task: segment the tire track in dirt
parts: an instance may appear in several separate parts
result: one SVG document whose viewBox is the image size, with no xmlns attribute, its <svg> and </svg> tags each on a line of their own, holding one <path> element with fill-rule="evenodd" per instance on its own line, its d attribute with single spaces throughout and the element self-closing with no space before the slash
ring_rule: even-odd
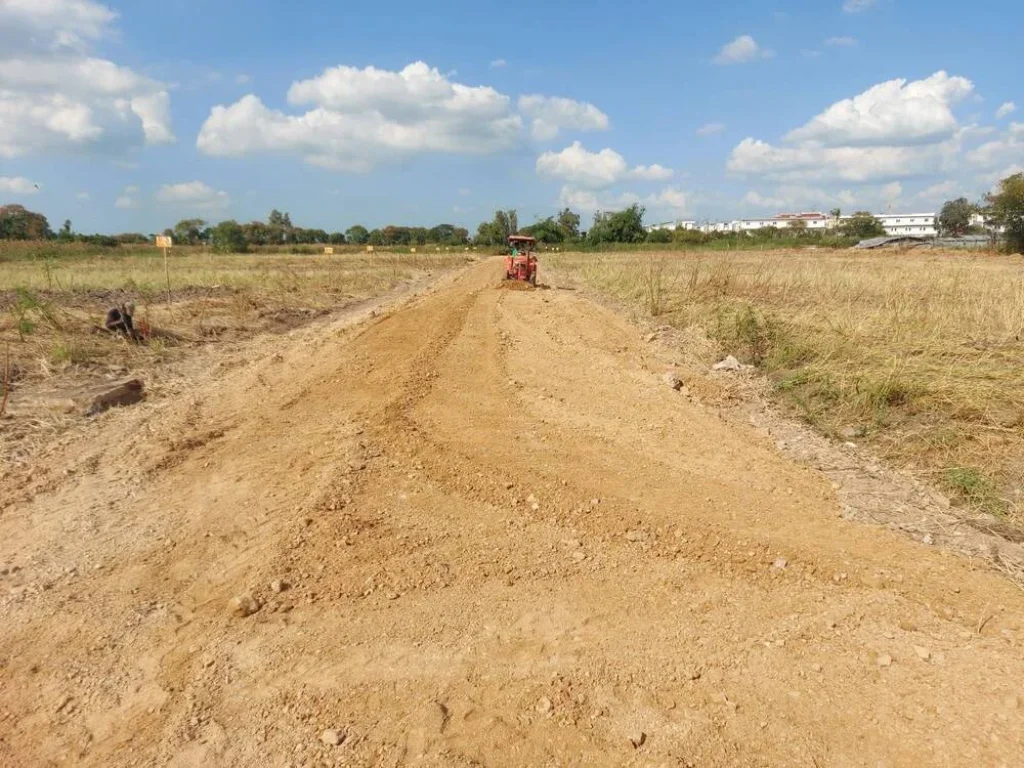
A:
<svg viewBox="0 0 1024 768">
<path fill-rule="evenodd" d="M 660 371 L 633 327 L 570 291 L 494 291 L 499 269 L 489 264 L 352 332 L 325 327 L 226 376 L 188 424 L 217 431 L 230 413 L 230 427 L 155 474 L 141 464 L 82 478 L 9 508 L 0 522 L 0 538 L 37 518 L 52 522 L 16 538 L 50 586 L 14 591 L 0 602 L 0 763 L 104 765 L 543 765 L 1016 764 L 1024 754 L 1017 690 L 1024 668 L 1019 649 L 1022 594 L 1007 582 L 962 560 L 841 518 L 829 485 L 819 474 L 791 463 L 755 432 L 729 425 L 660 382 Z M 154 445 L 181 439 L 182 411 L 172 409 L 149 424 Z M 229 615 L 227 600 L 244 591 L 264 602 L 261 611 L 243 620 Z M 116 421 L 98 425 L 97 444 L 118 439 Z M 325 727 L 347 734 L 340 748 L 318 741 Z M 84 508 L 100 533 L 90 537 L 75 521 Z M 1 544 L 0 563 L 16 555 Z"/>
</svg>

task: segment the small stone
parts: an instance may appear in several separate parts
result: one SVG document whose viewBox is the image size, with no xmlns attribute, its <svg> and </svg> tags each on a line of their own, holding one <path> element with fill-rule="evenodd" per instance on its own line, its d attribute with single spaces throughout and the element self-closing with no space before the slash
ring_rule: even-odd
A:
<svg viewBox="0 0 1024 768">
<path fill-rule="evenodd" d="M 645 531 L 637 530 L 627 531 L 625 536 L 628 541 L 636 543 L 646 541 L 649 535 Z"/>
<path fill-rule="evenodd" d="M 820 673 L 823 671 L 823 667 L 820 663 L 816 663 L 811 666 L 812 670 L 816 673 Z"/>
<path fill-rule="evenodd" d="M 657 332 L 652 332 L 645 337 L 645 341 L 649 343 L 655 341 L 658 337 L 658 336 Z"/>
<path fill-rule="evenodd" d="M 537 703 L 535 708 L 538 713 L 543 714 L 550 714 L 553 710 L 553 703 L 548 697 L 542 697 Z"/>
<path fill-rule="evenodd" d="M 510 490 L 514 487 L 514 483 L 510 482 L 512 481 L 508 481 L 504 483 L 504 486 L 506 490 Z"/>
<path fill-rule="evenodd" d="M 532 505 L 540 503 L 534 494 L 530 494 L 526 500 L 527 503 Z"/>
<path fill-rule="evenodd" d="M 921 660 L 926 661 L 930 660 L 931 656 L 929 649 L 921 646 L 915 646 L 915 651 L 918 656 Z"/>
<path fill-rule="evenodd" d="M 929 533 L 928 533 L 923 536 L 922 541 L 925 544 L 930 546 L 934 544 L 934 540 L 933 536 Z"/>
<path fill-rule="evenodd" d="M 338 746 L 342 744 L 345 738 L 345 734 L 337 729 L 325 729 L 320 737 L 320 741 L 329 746 Z"/>
<path fill-rule="evenodd" d="M 788 563 L 786 559 L 781 557 L 774 560 L 773 567 L 777 569 L 784 569 L 787 567 Z"/>
<path fill-rule="evenodd" d="M 879 667 L 883 667 L 883 668 L 891 666 L 893 660 L 890 654 L 884 653 L 886 654 L 881 654 L 876 657 L 876 663 Z"/>
<path fill-rule="evenodd" d="M 576 562 L 581 562 L 585 560 L 587 556 L 585 552 L 581 551 L 577 551 L 573 553 L 573 560 Z"/>
<path fill-rule="evenodd" d="M 276 579 L 270 582 L 270 588 L 274 593 L 279 594 L 286 590 L 288 587 L 287 583 L 280 579 Z"/>
<path fill-rule="evenodd" d="M 230 601 L 229 606 L 232 613 L 239 618 L 247 617 L 259 611 L 261 607 L 261 603 L 255 598 L 248 594 L 244 594 L 235 597 Z"/>
<path fill-rule="evenodd" d="M 634 749 L 639 749 L 646 741 L 646 733 L 642 731 L 635 731 L 628 737 L 630 743 Z"/>
<path fill-rule="evenodd" d="M 667 386 L 676 391 L 682 390 L 683 383 L 677 373 L 670 371 L 663 376 L 663 381 Z"/>
<path fill-rule="evenodd" d="M 712 366 L 713 371 L 738 371 L 743 370 L 746 366 L 742 365 L 734 356 L 730 355 L 723 360 Z"/>
</svg>

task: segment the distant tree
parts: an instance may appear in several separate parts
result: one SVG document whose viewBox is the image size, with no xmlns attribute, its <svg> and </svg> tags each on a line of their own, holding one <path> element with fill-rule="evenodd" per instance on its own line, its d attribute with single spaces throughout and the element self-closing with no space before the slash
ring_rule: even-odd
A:
<svg viewBox="0 0 1024 768">
<path fill-rule="evenodd" d="M 260 221 L 253 221 L 246 224 L 242 225 L 244 235 L 248 244 L 254 246 L 262 246 L 270 243 L 272 235 L 271 230 L 268 225 Z"/>
<path fill-rule="evenodd" d="M 499 210 L 495 213 L 494 223 L 500 233 L 500 243 L 506 243 L 509 236 L 519 233 L 517 212 L 513 209 L 507 211 Z"/>
<path fill-rule="evenodd" d="M 148 244 L 152 241 L 150 237 L 141 233 L 122 233 L 114 236 L 114 238 L 118 244 L 127 245 L 135 245 Z"/>
<path fill-rule="evenodd" d="M 789 222 L 788 227 L 791 233 L 800 236 L 806 233 L 808 228 L 807 222 L 802 219 L 794 219 Z"/>
<path fill-rule="evenodd" d="M 371 245 L 378 246 L 386 245 L 383 233 L 380 229 L 374 229 L 368 233 L 366 242 Z"/>
<path fill-rule="evenodd" d="M 357 224 L 350 227 L 345 233 L 345 237 L 348 242 L 357 245 L 363 245 L 368 243 L 369 239 L 369 232 L 366 227 Z"/>
<path fill-rule="evenodd" d="M 991 223 L 1004 228 L 1007 247 L 1013 253 L 1024 253 L 1024 173 L 1019 173 L 1001 180 L 997 191 L 986 195 L 986 214 Z"/>
<path fill-rule="evenodd" d="M 486 222 L 482 222 L 478 227 L 477 232 L 473 240 L 475 245 L 490 246 L 502 246 L 506 244 L 507 240 L 504 236 L 501 227 L 497 225 L 493 220 Z"/>
<path fill-rule="evenodd" d="M 207 222 L 201 219 L 184 219 L 176 224 L 173 231 L 173 236 L 175 241 L 183 245 L 196 245 L 204 242 L 204 235 L 207 229 Z"/>
<path fill-rule="evenodd" d="M 969 202 L 966 198 L 962 197 L 955 200 L 947 201 L 941 209 L 937 219 L 939 233 L 944 236 L 961 237 L 970 231 L 972 218 L 978 211 L 978 207 Z"/>
<path fill-rule="evenodd" d="M 65 241 L 69 241 L 73 239 L 72 223 L 68 218 L 63 224 L 57 235 L 60 240 Z"/>
<path fill-rule="evenodd" d="M 671 243 L 673 240 L 673 231 L 665 228 L 658 228 L 650 231 L 647 235 L 646 242 L 651 243 L 660 244 Z"/>
<path fill-rule="evenodd" d="M 830 215 L 834 220 L 838 222 L 842 215 L 841 209 L 837 207 L 830 211 Z"/>
<path fill-rule="evenodd" d="M 274 208 L 268 216 L 267 224 L 270 234 L 271 242 L 276 243 L 286 242 L 292 239 L 294 228 L 288 213 L 283 213 Z"/>
<path fill-rule="evenodd" d="M 581 221 L 580 216 L 568 208 L 564 208 L 557 216 L 558 224 L 563 234 L 563 240 L 577 240 L 580 236 L 579 226 Z"/>
<path fill-rule="evenodd" d="M 210 233 L 210 240 L 213 248 L 218 251 L 229 253 L 244 253 L 248 250 L 243 227 L 233 220 L 229 220 L 220 223 L 213 228 Z"/>
<path fill-rule="evenodd" d="M 881 222 L 870 213 L 861 211 L 855 213 L 839 227 L 841 235 L 853 238 L 867 239 L 886 235 L 886 231 Z"/>
<path fill-rule="evenodd" d="M 28 210 L 20 205 L 13 204 L 0 207 L 0 239 L 13 240 L 39 240 L 51 238 L 52 234 L 46 217 L 41 214 Z"/>
<path fill-rule="evenodd" d="M 644 241 L 647 234 L 643 225 L 644 207 L 638 204 L 634 204 L 625 210 L 613 213 L 605 212 L 597 212 L 587 238 L 591 244 L 612 243 L 636 243 Z"/>
<path fill-rule="evenodd" d="M 328 242 L 332 245 L 342 245 L 346 243 L 346 237 L 344 233 L 340 232 L 335 232 L 330 234 L 328 238 Z"/>
<path fill-rule="evenodd" d="M 565 237 L 562 229 L 553 217 L 548 217 L 520 230 L 520 234 L 526 235 L 534 238 L 539 242 L 549 244 L 555 244 L 562 243 Z"/>
<path fill-rule="evenodd" d="M 499 210 L 495 212 L 494 220 L 480 224 L 474 242 L 479 245 L 492 246 L 505 245 L 509 236 L 519 232 L 517 214 L 516 210 Z"/>
</svg>

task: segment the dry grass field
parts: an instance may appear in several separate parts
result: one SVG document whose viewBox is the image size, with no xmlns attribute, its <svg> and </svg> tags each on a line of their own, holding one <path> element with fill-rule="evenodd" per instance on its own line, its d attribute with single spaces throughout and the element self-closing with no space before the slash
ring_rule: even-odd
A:
<svg viewBox="0 0 1024 768">
<path fill-rule="evenodd" d="M 54 394 L 95 382 L 131 376 L 148 379 L 201 345 L 234 343 L 261 334 L 287 331 L 342 307 L 351 306 L 467 262 L 473 255 L 464 253 L 346 253 L 332 256 L 276 254 L 232 255 L 181 249 L 172 252 L 166 271 L 161 253 L 150 248 L 99 251 L 76 245 L 59 246 L 11 243 L 0 246 L 0 383 L 7 378 L 14 402 L 26 394 Z M 107 309 L 123 302 L 136 303 L 136 323 L 148 330 L 148 343 L 137 345 L 100 331 Z M 31 431 L 54 432 L 62 420 L 56 416 L 3 424 L 5 455 Z"/>
<path fill-rule="evenodd" d="M 719 354 L 730 353 L 768 374 L 778 399 L 820 430 L 842 440 L 868 444 L 884 458 L 943 486 L 960 504 L 1024 522 L 1024 261 L 1021 257 L 910 252 L 863 254 L 850 252 L 794 251 L 761 253 L 560 254 L 547 257 L 544 263 L 665 323 L 679 328 L 697 327 L 717 344 Z"/>
</svg>

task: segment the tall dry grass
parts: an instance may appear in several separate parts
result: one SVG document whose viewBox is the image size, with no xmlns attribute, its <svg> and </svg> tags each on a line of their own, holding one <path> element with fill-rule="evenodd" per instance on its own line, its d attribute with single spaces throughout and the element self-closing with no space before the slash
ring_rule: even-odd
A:
<svg viewBox="0 0 1024 768">
<path fill-rule="evenodd" d="M 937 480 L 963 503 L 996 514 L 1024 518 L 1024 262 L 1022 258 L 913 252 L 860 254 L 801 251 L 783 253 L 550 255 L 546 263 L 667 323 L 681 327 L 697 326 L 727 352 L 756 365 L 769 376 L 780 400 L 822 431 L 837 437 L 867 441 L 887 459 Z"/>
</svg>

